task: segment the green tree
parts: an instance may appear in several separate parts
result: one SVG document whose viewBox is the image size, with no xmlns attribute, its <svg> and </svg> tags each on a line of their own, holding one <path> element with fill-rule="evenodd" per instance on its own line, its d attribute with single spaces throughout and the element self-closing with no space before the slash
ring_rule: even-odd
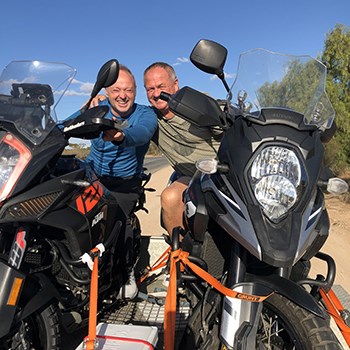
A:
<svg viewBox="0 0 350 350">
<path fill-rule="evenodd" d="M 84 144 L 79 144 L 71 143 L 64 151 L 63 155 L 75 155 L 79 158 L 85 160 L 88 155 L 90 151 L 90 147 L 88 145 Z"/>
<path fill-rule="evenodd" d="M 327 93 L 334 108 L 336 113 L 335 121 L 338 129 L 334 137 L 326 147 L 326 162 L 335 173 L 339 174 L 350 168 L 350 27 L 338 23 L 331 32 L 327 34 L 323 53 L 321 59 L 323 63 L 327 66 Z"/>
</svg>

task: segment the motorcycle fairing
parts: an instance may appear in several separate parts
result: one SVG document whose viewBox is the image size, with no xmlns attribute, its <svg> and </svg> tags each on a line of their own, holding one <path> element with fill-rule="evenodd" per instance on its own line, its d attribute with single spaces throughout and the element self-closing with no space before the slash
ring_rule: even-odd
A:
<svg viewBox="0 0 350 350">
<path fill-rule="evenodd" d="M 76 190 L 76 186 L 72 185 L 73 184 L 62 183 L 62 179 L 69 182 L 80 179 L 84 176 L 84 169 L 80 169 L 76 171 L 50 180 L 38 185 L 23 193 L 13 197 L 3 205 L 0 211 L 0 216 L 1 222 L 11 222 L 15 221 L 30 222 L 39 222 L 48 210 L 56 204 L 59 206 L 63 198 L 72 194 L 72 191 Z"/>
<path fill-rule="evenodd" d="M 233 236 L 255 256 L 274 266 L 286 266 L 294 264 L 304 253 L 308 246 L 306 240 L 314 228 L 321 214 L 323 203 L 323 197 L 316 194 L 316 185 L 322 163 L 323 149 L 317 129 L 312 126 L 304 126 L 300 131 L 299 126 L 303 121 L 302 116 L 290 111 L 277 110 L 263 112 L 259 120 L 247 120 L 239 118 L 235 121 L 235 125 L 226 131 L 218 155 L 221 162 L 228 165 L 229 170 L 227 174 L 216 174 L 213 178 L 226 177 L 231 186 L 228 192 L 222 191 L 228 198 L 216 192 L 216 198 L 230 215 L 225 221 L 223 214 L 218 219 L 225 229 L 229 231 L 228 223 L 237 223 L 242 222 L 242 213 L 246 223 L 233 230 L 238 233 Z M 262 208 L 256 200 L 251 188 L 247 174 L 254 159 L 256 152 L 270 145 L 278 145 L 295 151 L 303 165 L 305 171 L 302 175 L 302 188 L 297 202 L 279 223 L 272 223 L 264 214 Z M 251 239 L 257 234 L 257 243 L 252 246 Z M 207 188 L 215 188 L 217 184 L 210 184 Z M 261 257 L 258 252 L 257 246 L 261 246 Z M 233 149 L 240 149 L 239 154 L 235 153 Z"/>
<path fill-rule="evenodd" d="M 95 206 L 100 200 L 103 194 L 103 188 L 102 184 L 98 181 L 97 181 L 83 191 L 84 192 L 78 196 L 75 200 L 76 209 L 81 213 L 84 215 L 86 214 L 95 207 Z"/>
<path fill-rule="evenodd" d="M 216 174 L 212 175 L 204 175 L 201 185 L 203 192 L 205 192 L 208 205 L 208 211 L 210 216 L 230 235 L 240 243 L 246 247 L 252 254 L 260 259 L 262 258 L 260 244 L 256 236 L 247 208 L 229 182 L 224 174 Z M 219 203 L 223 209 L 218 216 L 216 208 L 209 204 L 213 202 Z M 222 183 L 223 183 L 231 193 L 230 197 L 226 196 L 224 187 L 216 187 Z M 216 181 L 219 177 L 222 182 Z M 210 197 L 213 198 L 210 202 Z"/>
<path fill-rule="evenodd" d="M 206 208 L 205 198 L 203 193 L 200 188 L 199 184 L 201 180 L 201 173 L 197 172 L 191 180 L 188 189 L 185 193 L 185 216 L 187 225 L 193 235 L 195 240 L 199 242 L 203 242 L 205 233 L 208 227 L 209 217 Z"/>
</svg>

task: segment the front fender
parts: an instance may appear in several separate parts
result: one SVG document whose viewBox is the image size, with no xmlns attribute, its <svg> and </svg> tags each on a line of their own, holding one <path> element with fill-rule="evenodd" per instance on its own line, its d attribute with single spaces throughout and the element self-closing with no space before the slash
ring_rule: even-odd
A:
<svg viewBox="0 0 350 350">
<path fill-rule="evenodd" d="M 16 314 L 19 310 L 18 305 L 20 301 L 22 308 L 20 312 L 19 319 L 23 319 L 27 317 L 43 306 L 48 304 L 48 302 L 54 298 L 59 300 L 60 296 L 57 290 L 44 274 L 39 274 L 35 276 L 35 280 L 32 280 L 32 276 L 28 276 L 3 262 L 0 261 L 0 320 L 0 338 L 9 333 Z M 27 300 L 23 296 L 26 292 L 26 288 L 31 288 L 29 295 L 33 296 Z"/>
<path fill-rule="evenodd" d="M 220 336 L 225 344 L 233 348 L 236 343 L 236 349 L 240 350 L 251 349 L 255 348 L 257 331 L 259 326 L 260 315 L 263 307 L 262 303 L 244 302 L 238 299 L 224 297 L 221 325 Z M 263 277 L 257 276 L 250 276 L 250 281 L 240 282 L 234 286 L 234 290 L 245 293 L 262 296 L 267 295 L 273 292 L 281 295 L 303 308 L 321 318 L 328 318 L 327 314 L 311 295 L 298 285 L 281 277 L 272 275 Z"/>
<path fill-rule="evenodd" d="M 252 283 L 256 288 L 255 291 L 257 292 L 260 290 L 265 292 L 265 295 L 271 292 L 274 292 L 282 295 L 304 309 L 322 318 L 327 319 L 328 315 L 318 302 L 303 288 L 294 282 L 276 275 L 264 276 L 262 277 L 258 276 L 252 275 L 248 277 L 247 283 L 248 282 Z"/>
</svg>

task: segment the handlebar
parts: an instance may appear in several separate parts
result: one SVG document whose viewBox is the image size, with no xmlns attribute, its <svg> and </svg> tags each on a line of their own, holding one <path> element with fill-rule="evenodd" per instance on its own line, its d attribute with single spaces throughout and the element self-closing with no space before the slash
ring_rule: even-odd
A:
<svg viewBox="0 0 350 350">
<path fill-rule="evenodd" d="M 160 99 L 168 102 L 170 100 L 171 94 L 165 92 L 161 92 L 159 97 Z"/>
</svg>

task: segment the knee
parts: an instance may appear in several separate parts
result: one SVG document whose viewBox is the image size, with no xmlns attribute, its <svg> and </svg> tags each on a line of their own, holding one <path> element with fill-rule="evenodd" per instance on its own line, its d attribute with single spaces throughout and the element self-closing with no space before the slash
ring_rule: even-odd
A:
<svg viewBox="0 0 350 350">
<path fill-rule="evenodd" d="M 170 186 L 165 189 L 161 194 L 161 205 L 163 209 L 178 207 L 182 205 L 182 193 L 178 191 Z"/>
</svg>

